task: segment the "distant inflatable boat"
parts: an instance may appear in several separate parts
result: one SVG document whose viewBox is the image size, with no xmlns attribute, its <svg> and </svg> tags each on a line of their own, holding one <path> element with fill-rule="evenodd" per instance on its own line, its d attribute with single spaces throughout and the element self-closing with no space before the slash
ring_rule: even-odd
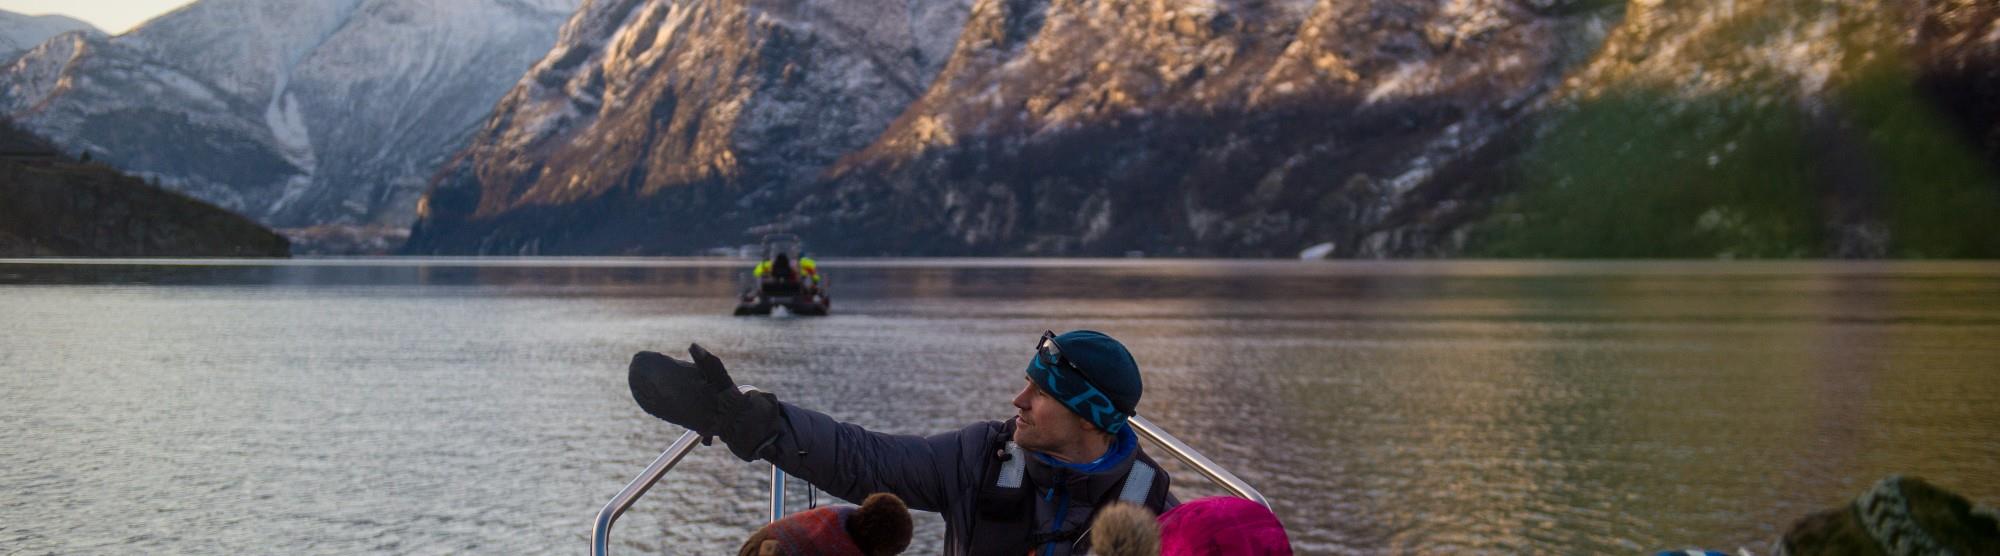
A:
<svg viewBox="0 0 2000 556">
<path fill-rule="evenodd" d="M 772 234 L 763 239 L 764 258 L 751 273 L 751 283 L 741 295 L 734 316 L 769 315 L 780 308 L 791 315 L 806 316 L 824 316 L 828 314 L 831 302 L 824 277 L 819 274 L 815 262 L 804 254 L 802 241 L 794 234 Z"/>
<path fill-rule="evenodd" d="M 824 287 L 813 288 L 809 291 L 800 287 L 798 283 L 774 285 L 767 283 L 744 293 L 734 312 L 736 316 L 770 315 L 776 310 L 781 308 L 790 314 L 800 316 L 826 316 L 830 309 L 830 299 L 826 294 Z"/>
</svg>

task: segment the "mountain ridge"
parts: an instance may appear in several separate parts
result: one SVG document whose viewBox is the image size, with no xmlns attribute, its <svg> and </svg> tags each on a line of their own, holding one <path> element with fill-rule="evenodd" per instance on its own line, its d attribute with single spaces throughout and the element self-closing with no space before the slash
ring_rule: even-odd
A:
<svg viewBox="0 0 2000 556">
<path fill-rule="evenodd" d="M 10 59 L 56 36 L 72 32 L 82 32 L 88 36 L 104 36 L 103 32 L 87 22 L 63 15 L 43 15 L 33 16 L 0 10 L 0 59 Z"/>
<path fill-rule="evenodd" d="M 94 152 L 97 159 L 280 228 L 328 226 L 405 229 L 428 179 L 463 143 L 512 82 L 553 43 L 556 29 L 576 5 L 576 0 L 317 0 L 309 2 L 272 2 L 261 0 L 201 0 L 116 37 L 68 37 L 44 43 L 0 71 L 0 107 L 26 126 L 74 150 Z"/>
<path fill-rule="evenodd" d="M 198 200 L 154 186 L 87 159 L 75 160 L 59 152 L 52 143 L 0 120 L 0 257 L 289 257 L 289 240 L 249 220 Z"/>
</svg>

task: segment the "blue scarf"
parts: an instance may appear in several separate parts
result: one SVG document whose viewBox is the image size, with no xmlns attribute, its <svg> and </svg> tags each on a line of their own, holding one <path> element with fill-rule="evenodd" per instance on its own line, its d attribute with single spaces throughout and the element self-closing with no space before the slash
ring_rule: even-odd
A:
<svg viewBox="0 0 2000 556">
<path fill-rule="evenodd" d="M 1124 428 L 1118 433 L 1112 446 L 1105 454 L 1090 462 L 1081 464 L 1064 462 L 1051 456 L 1038 452 L 1033 452 L 1041 461 L 1049 465 L 1081 473 L 1091 474 L 1108 471 L 1132 456 L 1136 450 L 1137 440 L 1136 434 L 1129 428 Z"/>
</svg>

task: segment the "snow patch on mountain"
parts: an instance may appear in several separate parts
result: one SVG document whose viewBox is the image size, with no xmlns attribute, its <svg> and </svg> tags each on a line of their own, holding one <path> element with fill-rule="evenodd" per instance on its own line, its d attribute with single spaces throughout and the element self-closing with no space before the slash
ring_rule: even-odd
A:
<svg viewBox="0 0 2000 556">
<path fill-rule="evenodd" d="M 171 91 L 181 98 L 196 104 L 201 108 L 211 110 L 226 109 L 226 104 L 219 94 L 207 85 L 185 74 L 170 68 L 153 66 L 143 68 L 148 74 L 147 84 L 155 94 Z"/>
<path fill-rule="evenodd" d="M 303 169 L 311 169 L 316 167 L 309 129 L 296 96 L 286 92 L 273 97 L 264 114 L 264 119 L 277 145 L 291 162 L 296 166 Z M 273 210 L 280 208 L 286 203 L 274 204 Z"/>
</svg>

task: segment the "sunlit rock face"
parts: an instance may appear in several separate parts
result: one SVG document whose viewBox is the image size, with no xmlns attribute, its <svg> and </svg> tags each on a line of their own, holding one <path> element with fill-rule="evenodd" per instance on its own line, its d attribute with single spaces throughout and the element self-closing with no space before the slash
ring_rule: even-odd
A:
<svg viewBox="0 0 2000 556">
<path fill-rule="evenodd" d="M 566 25 L 559 44 L 509 93 L 468 149 L 445 169 L 424 207 L 406 252 L 546 253 L 680 252 L 730 241 L 782 210 L 800 184 L 809 183 L 841 156 L 866 146 L 919 94 L 947 59 L 967 11 L 959 0 L 863 0 L 832 3 L 798 0 L 639 1 L 592 0 Z"/>
<path fill-rule="evenodd" d="M 114 38 L 67 34 L 41 44 L 0 71 L 0 105 L 8 115 L 72 152 L 88 151 L 97 159 L 280 228 L 336 224 L 407 226 L 429 176 L 458 149 L 509 86 L 553 44 L 557 29 L 577 5 L 577 0 L 203 0 Z"/>
</svg>

